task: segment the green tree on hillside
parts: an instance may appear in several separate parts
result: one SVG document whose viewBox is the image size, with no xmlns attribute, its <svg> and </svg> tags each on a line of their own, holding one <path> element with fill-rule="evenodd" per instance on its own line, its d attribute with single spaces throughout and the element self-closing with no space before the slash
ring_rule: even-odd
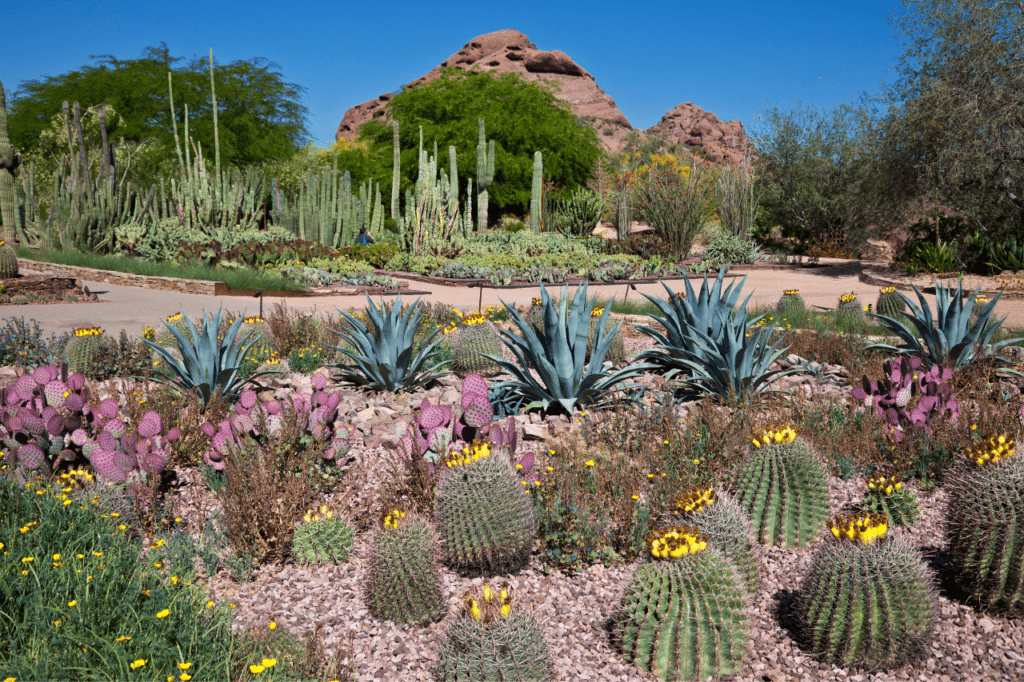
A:
<svg viewBox="0 0 1024 682">
<path fill-rule="evenodd" d="M 555 98 L 548 86 L 525 81 L 515 74 L 475 73 L 448 66 L 437 81 L 406 89 L 388 103 L 391 116 L 400 121 L 401 169 L 401 192 L 414 185 L 418 168 L 419 125 L 423 126 L 424 149 L 433 154 L 433 142 L 437 141 L 439 169 L 448 170 L 448 145 L 456 146 L 461 200 L 465 198 L 466 178 L 472 177 L 476 194 L 476 148 L 478 141 L 478 119 L 484 119 L 487 139 L 496 141 L 495 177 L 490 189 L 490 215 L 498 216 L 505 212 L 524 213 L 529 205 L 534 151 L 541 151 L 544 159 L 544 180 L 561 188 L 572 189 L 586 185 L 596 162 L 601 156 L 596 134 L 578 120 L 565 103 Z M 359 130 L 359 140 L 369 142 L 371 152 L 390 154 L 393 139 L 391 126 L 373 119 Z"/>
</svg>

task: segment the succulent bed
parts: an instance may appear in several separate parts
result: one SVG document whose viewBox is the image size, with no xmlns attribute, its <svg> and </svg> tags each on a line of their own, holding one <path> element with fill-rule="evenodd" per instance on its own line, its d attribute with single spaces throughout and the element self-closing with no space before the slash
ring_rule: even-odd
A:
<svg viewBox="0 0 1024 682">
<path fill-rule="evenodd" d="M 11 351 L 1 393 L 1 612 L 8 635 L 0 660 L 15 679 L 716 679 L 1019 679 L 1024 673 L 1024 538 L 1021 367 L 1005 357 L 1010 340 L 992 343 L 994 300 L 975 311 L 972 298 L 939 286 L 935 299 L 887 301 L 869 313 L 848 296 L 835 315 L 872 315 L 901 345 L 870 345 L 854 336 L 792 336 L 772 317 L 747 319 L 741 281 L 724 288 L 723 273 L 699 288 L 650 300 L 660 312 L 628 338 L 581 286 L 554 301 L 545 289 L 531 306 L 464 315 L 396 303 L 318 320 L 275 309 L 266 319 L 171 315 L 137 339 L 106 340 L 101 327 L 82 327 L 68 340 L 43 342 L 21 323 L 20 355 Z M 797 291 L 786 291 L 776 311 L 803 308 Z"/>
</svg>

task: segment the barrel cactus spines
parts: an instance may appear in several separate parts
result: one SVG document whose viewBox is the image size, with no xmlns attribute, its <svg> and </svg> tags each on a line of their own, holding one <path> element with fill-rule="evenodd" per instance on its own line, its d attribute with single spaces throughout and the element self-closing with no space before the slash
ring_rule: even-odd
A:
<svg viewBox="0 0 1024 682">
<path fill-rule="evenodd" d="M 857 294 L 851 292 L 840 296 L 835 315 L 837 323 L 856 324 L 862 322 L 865 318 L 863 309 L 858 299 Z"/>
<path fill-rule="evenodd" d="M 493 450 L 490 441 L 476 440 L 459 450 L 453 450 L 444 461 L 435 497 L 435 518 L 441 534 L 443 552 L 447 563 L 461 572 L 490 574 L 512 572 L 522 567 L 529 559 L 536 533 L 533 503 L 514 471 L 508 456 L 500 450 Z"/>
<path fill-rule="evenodd" d="M 799 290 L 794 289 L 790 290 L 785 290 L 776 305 L 776 312 L 780 314 L 786 314 L 796 316 L 804 313 L 806 308 L 804 300 L 799 294 Z"/>
<path fill-rule="evenodd" d="M 166 317 L 166 322 L 184 335 L 185 339 L 190 339 L 191 335 L 188 326 L 188 321 L 182 313 L 178 312 Z M 172 332 L 166 326 L 162 326 L 156 333 L 156 342 L 163 347 L 174 349 L 178 349 L 178 343 Z"/>
<path fill-rule="evenodd" d="M 932 576 L 917 548 L 904 538 L 888 536 L 888 518 L 884 515 L 854 514 L 833 519 L 828 523 L 831 535 L 816 552 L 797 597 L 797 618 L 813 656 L 833 665 L 874 669 L 892 668 L 915 661 L 927 655 L 938 612 Z"/>
<path fill-rule="evenodd" d="M 238 344 L 255 342 L 250 349 L 249 357 L 255 358 L 260 362 L 271 357 L 275 350 L 274 340 L 269 326 L 263 318 L 257 315 L 245 317 L 236 337 Z"/>
<path fill-rule="evenodd" d="M 341 563 L 347 559 L 352 549 L 354 532 L 351 526 L 326 505 L 320 505 L 316 510 L 308 510 L 294 532 L 292 554 L 298 562 L 314 564 Z"/>
<path fill-rule="evenodd" d="M 550 656 L 542 628 L 533 616 L 514 596 L 508 584 L 486 583 L 464 594 L 462 608 L 446 632 L 434 677 L 440 682 L 485 682 L 542 681 L 551 679 L 553 674 Z"/>
<path fill-rule="evenodd" d="M 501 366 L 487 355 L 502 357 L 502 344 L 494 324 L 481 313 L 475 313 L 464 317 L 462 326 L 452 335 L 451 342 L 453 357 L 453 371 L 462 377 L 472 373 L 483 375 L 493 375 L 501 372 Z"/>
<path fill-rule="evenodd" d="M 907 308 L 906 302 L 893 286 L 880 288 L 878 297 L 875 307 L 875 314 L 895 318 L 903 313 Z"/>
<path fill-rule="evenodd" d="M 997 434 L 966 450 L 964 459 L 949 476 L 947 506 L 945 512 L 945 529 L 948 547 L 958 571 L 958 581 L 974 602 L 987 610 L 1016 617 L 1024 613 L 1024 546 L 1019 539 L 1024 536 L 1024 458 L 1016 454 L 1013 436 L 1006 434 Z"/>
<path fill-rule="evenodd" d="M 0 238 L 0 279 L 15 278 L 18 274 L 18 263 L 16 254 L 12 247 L 6 243 L 4 239 Z"/>
<path fill-rule="evenodd" d="M 866 482 L 868 490 L 861 504 L 862 509 L 866 512 L 872 514 L 886 514 L 894 526 L 909 526 L 915 524 L 920 515 L 917 498 L 911 490 L 904 486 L 899 475 L 888 476 L 881 475 L 868 478 Z"/>
<path fill-rule="evenodd" d="M 675 513 L 667 518 L 670 525 L 692 525 L 698 527 L 702 533 L 708 537 L 711 546 L 721 551 L 734 565 L 743 579 L 749 594 L 755 594 L 759 581 L 759 553 L 751 531 L 749 519 L 730 494 L 696 486 L 681 492 L 675 499 Z"/>
<path fill-rule="evenodd" d="M 75 328 L 72 336 L 65 348 L 65 361 L 67 362 L 69 371 L 86 373 L 88 369 L 103 343 L 104 331 L 99 326 Z"/>
<path fill-rule="evenodd" d="M 605 357 L 605 360 L 617 366 L 626 359 L 624 342 L 620 331 L 616 331 L 615 335 Z M 597 323 L 604 310 L 604 307 L 595 307 L 591 312 L 591 320 L 589 325 L 585 361 L 589 362 L 597 332 Z M 605 327 L 606 330 L 613 324 L 610 318 L 606 320 Z"/>
<path fill-rule="evenodd" d="M 741 670 L 749 642 L 750 620 L 747 594 L 742 578 L 723 553 L 709 545 L 709 538 L 693 526 L 677 525 L 663 528 L 650 534 L 647 539 L 653 561 L 638 568 L 626 590 L 622 602 L 622 616 L 615 629 L 625 660 L 663 680 L 689 680 L 735 674 Z"/>
<path fill-rule="evenodd" d="M 803 441 L 797 439 L 797 432 L 790 426 L 767 427 L 755 433 L 751 441 L 753 445 L 737 472 L 734 493 L 738 503 L 750 519 L 755 538 L 762 544 L 789 547 L 803 547 L 817 536 L 829 513 L 829 494 L 826 469 Z"/>
<path fill-rule="evenodd" d="M 413 513 L 394 508 L 385 514 L 381 526 L 371 538 L 366 579 L 364 585 L 364 602 L 369 611 L 375 618 L 394 622 L 423 624 L 440 620 L 447 613 L 438 564 L 438 537 L 431 524 L 425 519 Z"/>
<path fill-rule="evenodd" d="M 979 296 L 975 298 L 969 319 L 969 326 L 972 326 L 976 324 L 978 316 L 991 300 L 988 298 L 983 296 Z M 994 311 L 992 317 L 994 320 Z"/>
</svg>

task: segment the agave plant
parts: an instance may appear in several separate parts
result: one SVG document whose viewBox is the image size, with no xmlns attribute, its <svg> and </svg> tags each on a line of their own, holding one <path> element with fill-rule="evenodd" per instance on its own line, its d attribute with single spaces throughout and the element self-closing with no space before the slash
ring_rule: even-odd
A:
<svg viewBox="0 0 1024 682">
<path fill-rule="evenodd" d="M 874 344 L 866 348 L 894 351 L 905 356 L 918 357 L 932 365 L 943 365 L 956 371 L 970 365 L 986 347 L 1000 364 L 1010 362 L 996 353 L 1005 346 L 1019 342 L 1024 338 L 1007 339 L 991 345 L 991 338 L 1001 326 L 1005 317 L 990 324 L 990 319 L 1002 292 L 996 295 L 978 314 L 974 324 L 970 326 L 970 320 L 979 288 L 964 301 L 961 280 L 955 291 L 936 282 L 936 316 L 934 320 L 931 309 L 921 292 L 914 286 L 914 290 L 921 305 L 917 306 L 904 294 L 898 292 L 911 309 L 904 314 L 921 336 L 917 338 L 909 326 L 892 317 L 875 315 L 887 329 L 900 338 L 903 343 L 898 348 L 888 344 Z M 1003 370 L 1016 374 L 1015 370 Z"/>
<path fill-rule="evenodd" d="M 159 355 L 178 376 L 169 382 L 155 375 L 152 380 L 173 385 L 185 392 L 197 389 L 202 403 L 205 407 L 218 386 L 225 398 L 234 401 L 243 388 L 250 384 L 263 388 L 255 380 L 263 376 L 281 373 L 273 370 L 256 373 L 243 380 L 239 375 L 238 371 L 245 357 L 258 340 L 251 333 L 236 344 L 235 339 L 244 320 L 240 317 L 230 326 L 222 339 L 217 338 L 221 323 L 221 308 L 212 320 L 204 311 L 202 334 L 198 331 L 181 309 L 191 338 L 187 340 L 183 333 L 169 324 L 164 322 L 176 340 L 182 359 L 178 360 L 169 350 L 145 337 L 144 342 Z"/>
<path fill-rule="evenodd" d="M 436 338 L 442 329 L 436 329 L 423 339 L 420 351 L 414 357 L 415 337 L 421 315 L 419 298 L 406 312 L 402 312 L 400 294 L 389 309 L 378 309 L 367 294 L 368 303 L 364 311 L 374 326 L 372 333 L 359 319 L 339 309 L 339 313 L 351 326 L 350 330 L 331 330 L 351 346 L 352 350 L 343 346 L 334 348 L 340 353 L 351 359 L 353 363 L 341 362 L 331 365 L 342 370 L 342 381 L 376 390 L 391 392 L 412 390 L 438 377 L 443 373 L 425 370 L 425 364 L 434 354 L 442 339 Z M 445 361 L 434 366 L 434 370 L 451 362 Z"/>
<path fill-rule="evenodd" d="M 543 329 L 528 322 L 511 306 L 502 301 L 522 336 L 499 329 L 502 340 L 519 363 L 514 363 L 497 356 L 487 356 L 502 366 L 515 380 L 497 383 L 492 390 L 508 399 L 510 392 L 527 410 L 539 407 L 545 412 L 562 410 L 571 415 L 577 406 L 604 404 L 603 396 L 614 387 L 652 367 L 648 365 L 630 365 L 611 374 L 605 366 L 605 356 L 622 323 L 606 329 L 610 307 L 606 307 L 597 321 L 590 362 L 586 363 L 588 335 L 595 298 L 587 299 L 587 281 L 577 287 L 570 303 L 567 286 L 563 287 L 560 304 L 554 304 L 542 282 L 541 293 Z M 531 368 L 537 371 L 540 381 L 529 372 Z"/>
</svg>

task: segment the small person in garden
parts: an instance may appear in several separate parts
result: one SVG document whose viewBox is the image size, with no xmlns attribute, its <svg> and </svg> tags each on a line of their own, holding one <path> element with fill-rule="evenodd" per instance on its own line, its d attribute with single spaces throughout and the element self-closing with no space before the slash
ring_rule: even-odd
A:
<svg viewBox="0 0 1024 682">
<path fill-rule="evenodd" d="M 375 241 L 372 236 L 368 234 L 366 227 L 361 227 L 357 239 L 357 245 L 365 245 L 374 244 Z"/>
</svg>

